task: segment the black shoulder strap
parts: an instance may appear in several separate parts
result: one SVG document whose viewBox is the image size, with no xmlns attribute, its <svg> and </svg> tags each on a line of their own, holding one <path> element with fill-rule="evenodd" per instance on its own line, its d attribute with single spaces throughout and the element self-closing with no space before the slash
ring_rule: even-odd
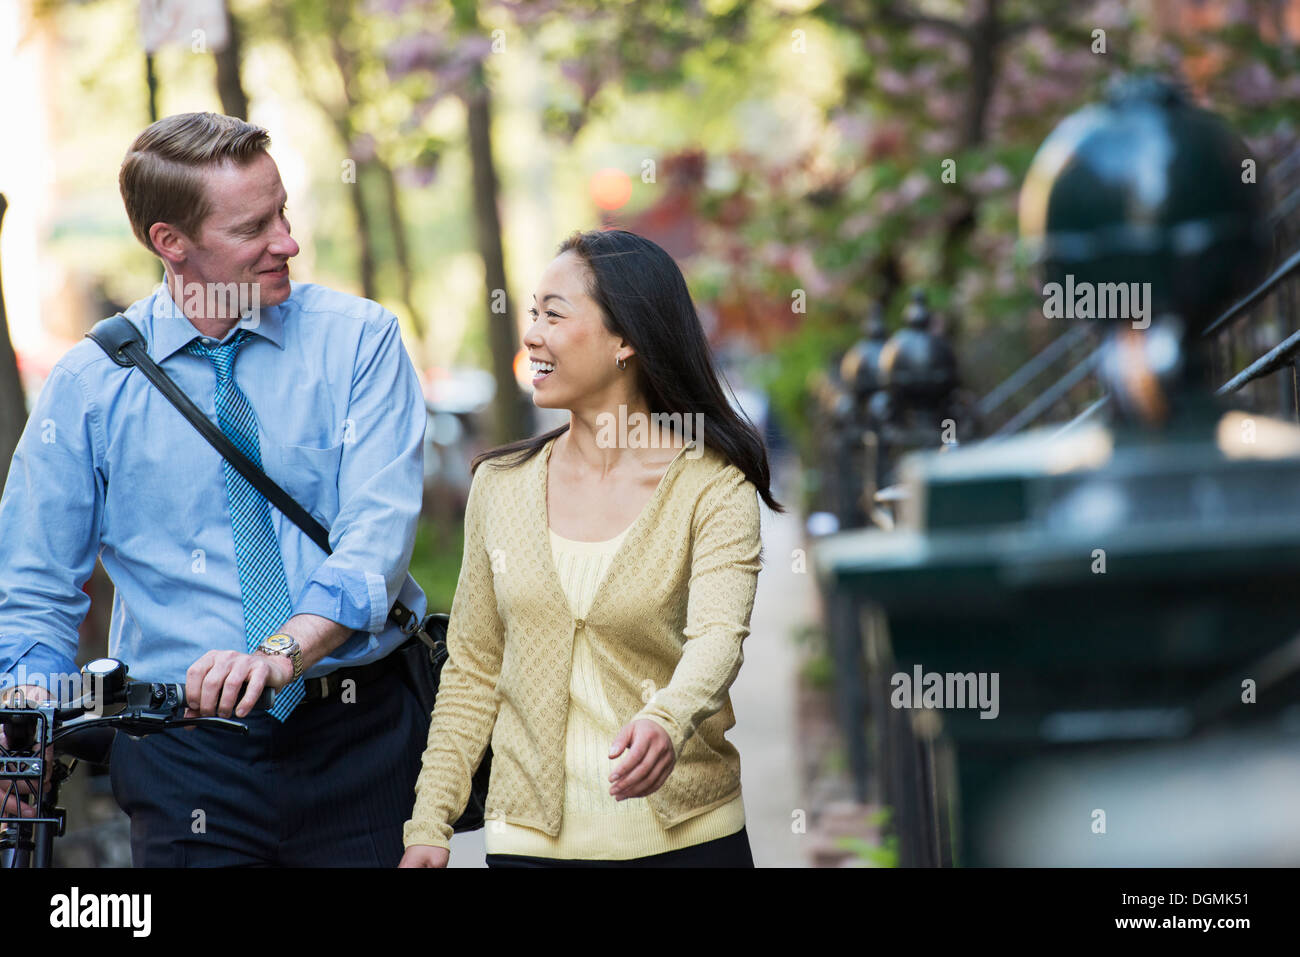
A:
<svg viewBox="0 0 1300 957">
<path fill-rule="evenodd" d="M 120 314 L 98 322 L 88 334 L 120 365 L 137 367 L 180 412 L 207 441 L 256 489 L 310 537 L 315 544 L 328 554 L 331 550 L 327 530 L 258 467 L 238 450 L 218 427 L 211 422 L 148 355 L 144 347 L 144 339 L 130 320 Z"/>
<path fill-rule="evenodd" d="M 131 321 L 121 313 L 98 322 L 86 336 L 94 341 L 120 366 L 138 368 L 190 423 L 248 482 L 327 554 L 331 553 L 328 531 L 264 472 L 236 448 L 232 443 L 147 354 L 144 338 Z M 389 615 L 408 635 L 416 632 L 420 624 L 416 616 L 400 602 L 395 602 Z"/>
</svg>

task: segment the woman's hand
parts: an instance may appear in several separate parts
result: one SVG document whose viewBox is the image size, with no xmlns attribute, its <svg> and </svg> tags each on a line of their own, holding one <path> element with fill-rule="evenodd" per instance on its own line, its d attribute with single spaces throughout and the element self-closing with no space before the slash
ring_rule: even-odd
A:
<svg viewBox="0 0 1300 957">
<path fill-rule="evenodd" d="M 666 731 L 656 722 L 641 718 L 624 726 L 613 741 L 610 753 L 611 760 L 628 749 L 628 755 L 609 777 L 612 784 L 610 794 L 620 801 L 628 798 L 648 796 L 658 790 L 671 774 L 676 760 L 671 741 Z"/>
<path fill-rule="evenodd" d="M 399 864 L 399 868 L 446 868 L 449 858 L 449 850 L 441 847 L 422 845 L 412 845 L 406 849 L 402 859 Z"/>
</svg>

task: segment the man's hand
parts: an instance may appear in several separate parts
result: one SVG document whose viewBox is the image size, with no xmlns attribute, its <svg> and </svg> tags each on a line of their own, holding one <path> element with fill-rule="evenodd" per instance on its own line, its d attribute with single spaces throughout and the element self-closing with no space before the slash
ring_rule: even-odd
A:
<svg viewBox="0 0 1300 957">
<path fill-rule="evenodd" d="M 413 845 L 407 848 L 398 868 L 446 868 L 449 858 L 449 850 L 438 846 L 418 845 Z"/>
<path fill-rule="evenodd" d="M 671 774 L 676 760 L 671 741 L 666 731 L 658 724 L 646 718 L 626 724 L 614 739 L 610 753 L 611 760 L 630 748 L 628 755 L 609 777 L 612 784 L 610 794 L 620 801 L 628 798 L 648 796 L 658 790 Z"/>
<path fill-rule="evenodd" d="M 14 787 L 16 794 L 7 794 L 4 799 L 2 812 L 4 816 L 13 816 L 34 817 L 38 814 L 35 805 L 23 799 L 33 797 L 34 793 L 30 784 L 24 781 L 16 783 Z M 43 687 L 31 685 L 22 685 L 4 694 L 4 707 L 17 707 L 20 694 L 26 705 L 34 707 L 51 699 L 49 692 Z M 49 790 L 52 774 L 54 757 L 52 748 L 46 748 L 42 757 L 46 764 L 45 791 Z M 10 748 L 6 728 L 0 728 L 0 747 Z"/>
<path fill-rule="evenodd" d="M 293 663 L 287 656 L 242 653 L 228 650 L 207 652 L 187 670 L 185 689 L 187 707 L 185 717 L 210 716 L 231 717 L 233 711 L 238 718 L 247 717 L 265 688 L 280 689 L 292 683 Z"/>
</svg>

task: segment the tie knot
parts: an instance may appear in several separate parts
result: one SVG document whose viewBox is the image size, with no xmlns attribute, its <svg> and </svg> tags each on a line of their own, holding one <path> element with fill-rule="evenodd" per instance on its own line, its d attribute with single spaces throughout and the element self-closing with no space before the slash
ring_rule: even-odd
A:
<svg viewBox="0 0 1300 957">
<path fill-rule="evenodd" d="M 230 377 L 239 348 L 246 342 L 250 335 L 249 330 L 241 329 L 228 343 L 208 345 L 198 338 L 187 345 L 185 349 L 192 354 L 208 358 L 214 366 L 219 381 Z"/>
</svg>

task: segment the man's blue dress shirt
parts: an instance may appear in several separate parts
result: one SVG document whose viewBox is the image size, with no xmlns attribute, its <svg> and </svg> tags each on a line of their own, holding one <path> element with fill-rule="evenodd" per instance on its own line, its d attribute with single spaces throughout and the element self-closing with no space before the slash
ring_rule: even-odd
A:
<svg viewBox="0 0 1300 957">
<path fill-rule="evenodd" d="M 183 683 L 188 667 L 210 649 L 246 651 L 241 598 L 228 499 L 220 456 L 138 370 L 119 367 L 91 340 L 73 347 L 54 367 L 34 407 L 14 456 L 0 506 L 0 671 L 11 685 L 20 663 L 28 674 L 71 674 L 89 598 L 81 589 L 99 556 L 115 586 L 108 654 L 126 661 L 134 678 Z M 271 510 L 295 614 L 313 613 L 355 629 L 355 634 L 305 673 L 308 678 L 380 659 L 404 640 L 386 614 L 397 597 L 418 616 L 425 613 L 425 596 L 407 572 L 421 506 L 425 405 L 417 377 L 403 346 L 396 317 L 377 303 L 310 284 L 293 283 L 289 300 L 241 323 L 255 334 L 240 350 L 233 376 L 257 414 L 263 469 L 328 529 L 334 554 L 327 556 L 273 506 Z M 162 286 L 124 313 L 145 334 L 149 354 L 214 422 L 214 374 L 211 362 L 182 349 L 200 334 Z"/>
</svg>

